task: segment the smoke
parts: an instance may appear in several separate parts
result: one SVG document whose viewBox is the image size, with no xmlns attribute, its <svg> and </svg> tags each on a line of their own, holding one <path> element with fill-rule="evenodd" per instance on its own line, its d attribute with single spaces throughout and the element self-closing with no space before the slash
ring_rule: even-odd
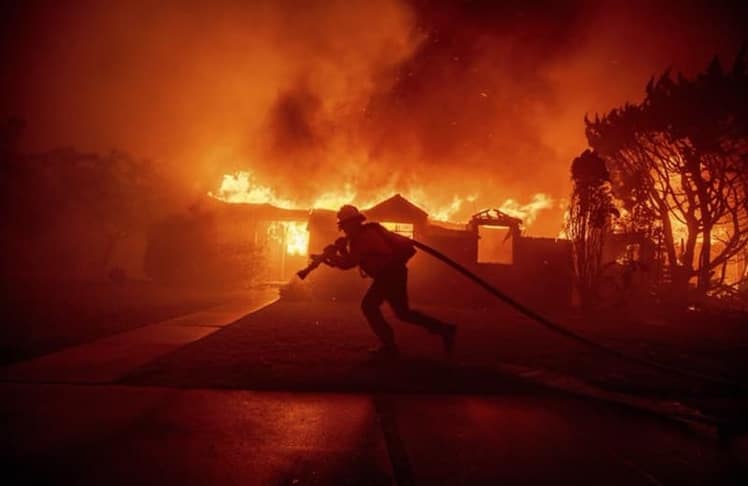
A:
<svg viewBox="0 0 748 486">
<path fill-rule="evenodd" d="M 89 150 L 122 149 L 153 160 L 169 172 L 187 199 L 217 188 L 224 174 L 247 169 L 282 198 L 308 203 L 324 194 L 353 189 L 361 201 L 384 190 L 424 194 L 437 205 L 470 198 L 457 215 L 463 219 L 476 210 L 512 199 L 520 205 L 530 204 L 535 193 L 544 193 L 557 202 L 569 192 L 569 162 L 585 148 L 582 117 L 641 97 L 647 78 L 669 66 L 688 71 L 702 68 L 715 52 L 730 57 L 740 45 L 745 15 L 716 3 L 582 2 L 400 1 L 265 1 L 163 2 L 141 0 L 129 2 L 74 2 L 62 9 L 54 2 L 39 2 L 10 11 L 3 40 L 0 113 L 20 115 L 29 123 L 23 146 L 28 150 L 42 150 L 66 144 Z M 556 235 L 561 225 L 560 208 L 539 213 L 535 233 Z"/>
</svg>

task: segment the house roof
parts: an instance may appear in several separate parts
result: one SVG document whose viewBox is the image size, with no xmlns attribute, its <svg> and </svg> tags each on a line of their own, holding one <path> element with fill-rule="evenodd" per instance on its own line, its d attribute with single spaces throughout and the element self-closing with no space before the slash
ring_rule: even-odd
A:
<svg viewBox="0 0 748 486">
<path fill-rule="evenodd" d="M 428 213 L 422 209 L 415 205 L 399 194 L 395 195 L 384 201 L 368 209 L 362 211 L 369 219 L 377 221 L 389 221 L 409 223 L 425 223 L 428 218 Z"/>
<path fill-rule="evenodd" d="M 517 228 L 521 225 L 522 221 L 521 219 L 510 216 L 499 209 L 486 209 L 473 215 L 471 219 L 470 224 L 474 226 L 485 225 L 489 225 L 506 226 L 512 228 Z"/>
<path fill-rule="evenodd" d="M 266 203 L 262 204 L 246 203 L 229 203 L 207 196 L 198 202 L 194 207 L 198 210 L 205 210 L 234 217 L 244 217 L 262 221 L 306 221 L 309 216 L 310 210 L 290 209 L 280 208 Z"/>
</svg>

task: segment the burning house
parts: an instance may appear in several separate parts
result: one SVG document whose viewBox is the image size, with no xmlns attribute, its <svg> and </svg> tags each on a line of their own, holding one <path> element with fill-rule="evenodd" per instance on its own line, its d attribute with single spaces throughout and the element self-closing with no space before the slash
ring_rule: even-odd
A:
<svg viewBox="0 0 748 486">
<path fill-rule="evenodd" d="M 166 222 L 152 231 L 146 261 L 151 274 L 162 279 L 197 279 L 209 284 L 221 281 L 232 283 L 290 281 L 297 270 L 305 266 L 309 254 L 318 253 L 341 234 L 337 230 L 335 211 L 323 209 L 304 210 L 280 208 L 269 204 L 233 204 L 210 198 L 193 210 L 190 218 Z M 547 304 L 567 304 L 570 300 L 572 288 L 571 245 L 565 240 L 522 236 L 521 220 L 496 209 L 479 212 L 466 224 L 431 221 L 428 213 L 401 195 L 396 195 L 362 210 L 370 221 L 377 221 L 390 230 L 432 246 L 516 298 L 530 298 L 541 295 Z M 460 275 L 423 254 L 418 254 L 411 262 L 411 292 L 419 301 L 447 300 L 457 303 L 488 303 L 480 292 L 464 284 Z M 343 298 L 359 296 L 368 283 L 355 272 L 342 272 L 322 266 L 310 277 L 308 285 L 315 295 L 331 298 Z M 191 251 L 176 255 L 173 249 L 178 247 L 175 240 Z"/>
<path fill-rule="evenodd" d="M 154 280 L 169 284 L 223 286 L 244 286 L 257 282 L 280 282 L 289 280 L 297 268 L 306 262 L 309 244 L 307 226 L 309 211 L 279 208 L 268 204 L 230 204 L 208 197 L 191 207 L 186 214 L 172 216 L 154 225 L 149 232 L 144 265 L 146 273 Z"/>
</svg>

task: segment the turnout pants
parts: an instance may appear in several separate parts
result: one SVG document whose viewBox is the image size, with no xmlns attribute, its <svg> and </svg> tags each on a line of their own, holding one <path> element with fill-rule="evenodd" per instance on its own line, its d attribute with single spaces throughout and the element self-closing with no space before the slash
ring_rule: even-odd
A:
<svg viewBox="0 0 748 486">
<path fill-rule="evenodd" d="M 394 332 L 383 316 L 380 307 L 384 301 L 388 301 L 396 316 L 401 320 L 422 327 L 431 333 L 441 335 L 450 327 L 445 323 L 410 307 L 407 292 L 407 269 L 404 265 L 383 271 L 375 277 L 373 282 L 363 298 L 361 305 L 362 310 L 371 328 L 384 345 L 394 345 Z"/>
</svg>

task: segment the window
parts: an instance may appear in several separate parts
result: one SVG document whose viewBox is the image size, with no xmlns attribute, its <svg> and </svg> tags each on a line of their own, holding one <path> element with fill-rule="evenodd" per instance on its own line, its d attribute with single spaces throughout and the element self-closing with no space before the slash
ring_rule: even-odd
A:
<svg viewBox="0 0 748 486">
<path fill-rule="evenodd" d="M 385 228 L 396 233 L 404 236 L 410 238 L 414 238 L 414 229 L 413 224 L 406 223 L 388 222 L 381 222 L 380 224 Z"/>
<path fill-rule="evenodd" d="M 479 226 L 478 255 L 478 263 L 488 263 L 513 264 L 512 240 L 510 228 L 506 227 L 481 225 Z"/>
</svg>

